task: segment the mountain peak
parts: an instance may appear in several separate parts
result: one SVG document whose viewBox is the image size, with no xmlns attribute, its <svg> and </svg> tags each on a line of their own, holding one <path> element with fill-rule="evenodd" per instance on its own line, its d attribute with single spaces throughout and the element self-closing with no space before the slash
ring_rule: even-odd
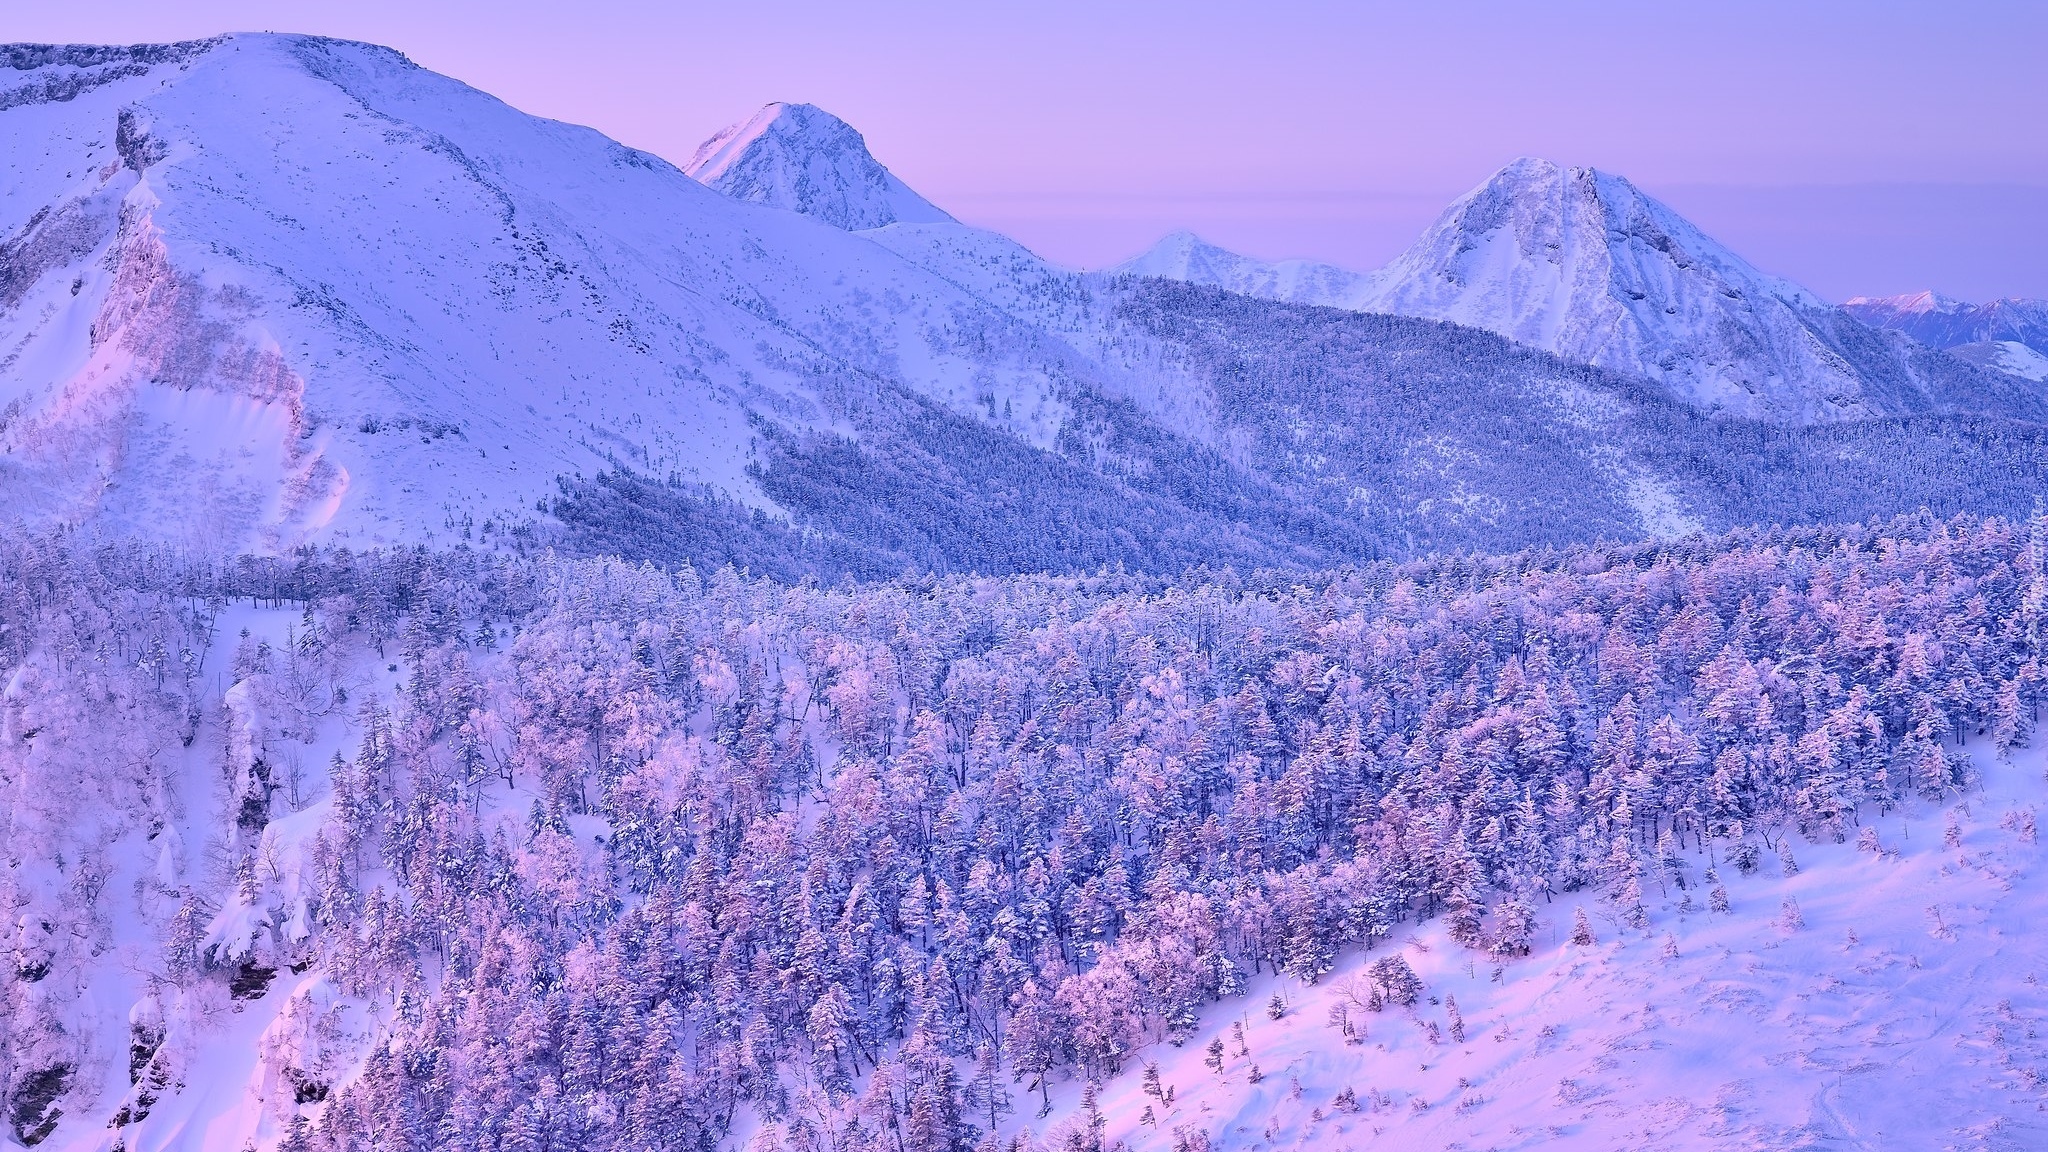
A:
<svg viewBox="0 0 2048 1152">
<path fill-rule="evenodd" d="M 795 211 L 847 230 L 875 228 L 894 223 L 949 223 L 953 218 L 917 194 L 872 156 L 861 134 L 841 119 L 811 104 L 774 102 L 711 137 L 700 146 L 684 169 L 692 178 L 735 199 Z"/>
<path fill-rule="evenodd" d="M 1489 179 L 1488 184 L 1505 180 L 1554 179 L 1563 174 L 1576 172 L 1591 173 L 1593 169 L 1575 169 L 1545 158 L 1530 156 L 1522 156 L 1511 161 L 1500 169 Z"/>
<path fill-rule="evenodd" d="M 1179 229 L 1167 234 L 1144 252 L 1114 267 L 1111 271 L 1116 273 L 1184 280 L 1197 280 L 1191 271 L 1220 261 L 1230 264 L 1250 263 L 1250 259 L 1207 242 L 1191 230 Z"/>
<path fill-rule="evenodd" d="M 1625 179 L 1601 170 L 1527 157 L 1514 160 L 1451 205 L 1418 241 L 1380 273 L 1360 307 L 1481 327 L 1571 359 L 1651 376 L 1703 409 L 1810 420 L 1850 414 L 1858 404 L 1853 374 L 1829 351 L 1817 347 L 1800 317 L 1828 306 L 1795 284 L 1766 275 Z"/>
</svg>

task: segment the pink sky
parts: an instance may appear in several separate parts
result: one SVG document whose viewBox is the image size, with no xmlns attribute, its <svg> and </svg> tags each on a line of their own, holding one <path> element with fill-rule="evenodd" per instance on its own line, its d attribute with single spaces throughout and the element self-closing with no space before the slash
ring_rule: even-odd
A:
<svg viewBox="0 0 2048 1152">
<path fill-rule="evenodd" d="M 13 5 L 0 24 L 4 40 L 137 42 L 249 29 L 314 32 L 382 42 L 533 112 L 592 126 L 678 162 L 707 134 L 772 99 L 816 102 L 861 128 L 880 158 L 930 198 L 969 221 L 1001 228 L 1053 258 L 1091 267 L 1116 261 L 1178 226 L 1263 257 L 1308 256 L 1366 268 L 1394 254 L 1451 198 L 1518 154 L 1593 165 L 1628 176 L 1761 265 L 1831 297 L 1932 287 L 1965 298 L 2048 293 L 2048 5 L 2027 1 L 1632 4 L 1578 0 L 1449 0 L 1440 4 L 1139 2 L 710 4 L 653 0 L 356 0 L 348 4 L 236 0 L 95 0 L 90 4 Z"/>
</svg>

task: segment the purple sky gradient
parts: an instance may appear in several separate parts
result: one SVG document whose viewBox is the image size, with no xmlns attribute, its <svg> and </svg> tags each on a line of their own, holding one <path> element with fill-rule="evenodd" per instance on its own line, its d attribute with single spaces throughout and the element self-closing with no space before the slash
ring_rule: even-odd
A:
<svg viewBox="0 0 2048 1152">
<path fill-rule="evenodd" d="M 306 31 L 382 42 L 535 113 L 592 125 L 625 142 L 681 162 L 710 132 L 773 99 L 815 102 L 851 121 L 904 180 L 966 220 L 1003 229 L 1052 258 L 1090 267 L 1115 262 L 1178 226 L 1261 257 L 1309 256 L 1365 269 L 1395 254 L 1451 199 L 1518 154 L 1597 166 L 1629 177 L 1758 264 L 1831 298 L 1932 288 L 1966 298 L 2048 294 L 2048 5 L 2032 0 L 1750 2 L 1674 5 L 1556 0 L 1447 0 L 1439 4 L 1134 2 L 934 3 L 675 3 L 669 0 L 353 0 L 349 4 L 242 0 L 95 0 L 88 4 L 9 5 L 0 39 L 117 42 L 193 37 L 236 28 Z"/>
</svg>

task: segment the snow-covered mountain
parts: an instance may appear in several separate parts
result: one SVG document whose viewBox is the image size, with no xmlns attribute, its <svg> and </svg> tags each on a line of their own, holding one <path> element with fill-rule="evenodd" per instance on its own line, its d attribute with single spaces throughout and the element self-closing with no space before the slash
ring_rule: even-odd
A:
<svg viewBox="0 0 2048 1152">
<path fill-rule="evenodd" d="M 1805 419 L 1867 410 L 1855 371 L 1814 337 L 1803 317 L 1826 308 L 1822 301 L 1787 281 L 1767 277 L 1626 181 L 1603 172 L 1522 158 L 1452 205 L 1418 242 L 1377 274 L 1375 288 L 1358 305 L 1368 310 L 1429 317 L 1484 328 L 1574 360 L 1649 375 L 1706 408 Z"/>
<path fill-rule="evenodd" d="M 800 212 L 850 231 L 893 224 L 950 222 L 952 218 L 909 188 L 871 155 L 861 134 L 836 116 L 809 104 L 770 103 L 749 118 L 725 128 L 702 144 L 684 170 L 695 179 L 736 199 Z"/>
<path fill-rule="evenodd" d="M 1874 327 L 1901 332 L 1930 347 L 1943 349 L 1967 361 L 2034 381 L 2048 379 L 2048 299 L 2003 299 L 1977 305 L 1927 292 L 1887 297 L 1857 297 L 1845 302 L 1844 309 L 1856 318 Z"/>
<path fill-rule="evenodd" d="M 1946 350 L 1951 356 L 1989 369 L 2032 381 L 2048 381 L 2048 356 L 2026 344 L 2011 340 L 1994 340 L 1954 346 Z"/>
<path fill-rule="evenodd" d="M 1270 274 L 1185 238 L 1141 272 L 1226 278 L 1234 290 L 1062 269 L 916 199 L 836 119 L 782 107 L 713 142 L 692 174 L 583 129 L 537 119 L 368 44 L 238 35 L 171 46 L 0 49 L 0 1152 L 353 1152 L 358 1149 L 626 1152 L 1266 1152 L 1377 1147 L 2043 1147 L 2048 888 L 2038 888 L 2040 565 L 2048 441 L 2029 388 L 1828 309 L 1712 250 L 1611 177 L 1537 171 L 1452 211 L 1399 284 L 1303 265 Z M 1702 364 L 1765 365 L 1793 350 L 1747 409 L 1687 388 Z M 1853 392 L 1822 406 L 1791 327 L 1851 365 Z M 1360 310 L 1397 288 L 1463 322 Z M 1352 291 L 1347 310 L 1252 298 Z M 1630 358 L 1685 353 L 1662 377 Z"/>
<path fill-rule="evenodd" d="M 1900 331 L 1931 347 L 1946 348 L 1981 342 L 2010 341 L 2028 345 L 2038 351 L 2048 352 L 2048 300 L 2009 298 L 1976 305 L 1930 291 L 1885 297 L 1854 297 L 1842 305 L 1848 312 L 1872 326 Z"/>
<path fill-rule="evenodd" d="M 1619 176 L 1525 157 L 1509 165 L 1451 205 L 1412 247 L 1370 276 L 1303 264 L 1261 265 L 1188 239 L 1172 238 L 1122 270 L 1189 280 L 1283 300 L 1449 321 L 1495 332 L 1570 360 L 1649 377 L 1701 410 L 1779 421 L 1804 422 L 1957 411 L 2037 415 L 2026 397 L 1993 381 L 1953 381 L 1949 367 L 1897 342 L 1869 340 L 1837 309 L 1789 281 L 1766 275 Z"/>
<path fill-rule="evenodd" d="M 1698 423 L 1628 371 L 1589 370 L 1435 322 L 1335 314 L 1052 266 L 1007 238 L 951 220 L 892 178 L 849 127 L 815 110 L 780 105 L 706 146 L 698 170 L 716 186 L 592 131 L 538 119 L 372 45 L 267 34 L 134 48 L 24 46 L 0 51 L 0 492 L 8 519 L 158 539 L 205 551 L 462 540 L 569 547 L 798 576 L 891 575 L 906 568 L 996 571 L 1315 566 L 1438 547 L 1487 548 L 1786 520 L 1855 519 L 1913 509 L 2010 511 L 2044 466 L 2033 436 L 1953 423 L 1921 431 L 1907 445 L 1946 464 L 1900 476 L 1898 439 L 1883 427 L 1769 439 Z M 1859 348 L 1863 411 L 2020 410 L 1993 375 L 1843 318 Z M 1251 291 L 1334 292 L 1344 279 L 1304 266 Z M 1982 404 L 1926 400 L 1926 363 L 1939 360 L 1953 395 L 1984 394 Z M 1227 262 L 1187 241 L 1175 267 L 1222 269 Z M 1365 431 L 1330 424 L 1333 411 L 1375 422 Z M 1721 445 L 1714 461 L 1688 449 L 1704 436 Z"/>
<path fill-rule="evenodd" d="M 1190 231 L 1174 231 L 1145 252 L 1108 270 L 1108 274 L 1170 279 L 1220 288 L 1232 292 L 1278 301 L 1355 309 L 1371 292 L 1373 277 L 1324 263 L 1305 260 L 1263 262 L 1208 243 Z"/>
<path fill-rule="evenodd" d="M 14 48 L 0 62 L 0 482 L 13 515 L 237 548 L 461 536 L 528 515 L 560 476 L 627 466 L 764 502 L 747 471 L 754 420 L 840 431 L 888 392 L 972 414 L 993 396 L 1009 433 L 1026 443 L 1050 443 L 1063 416 L 1050 379 L 1086 377 L 1071 350 L 889 250 L 803 216 L 744 203 L 589 130 L 538 119 L 376 46 L 289 36 L 244 35 L 144 48 Z M 751 140 L 782 139 L 778 125 L 829 121 L 782 110 Z"/>
</svg>

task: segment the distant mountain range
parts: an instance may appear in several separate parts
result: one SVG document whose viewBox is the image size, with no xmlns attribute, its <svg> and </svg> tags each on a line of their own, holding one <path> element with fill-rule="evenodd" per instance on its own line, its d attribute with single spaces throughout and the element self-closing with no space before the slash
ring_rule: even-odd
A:
<svg viewBox="0 0 2048 1152">
<path fill-rule="evenodd" d="M 2037 381 L 2048 381 L 2048 300 L 2006 299 L 1973 305 L 1928 292 L 1910 295 L 1853 298 L 1844 305 L 1845 310 L 1871 326 L 1903 332 L 1919 342 L 1975 363 Z"/>
<path fill-rule="evenodd" d="M 1933 348 L 1950 348 L 1974 343 L 2004 341 L 2023 344 L 2048 353 L 2048 300 L 2005 299 L 1983 304 L 1970 304 L 1927 291 L 1914 294 L 1885 297 L 1857 297 L 1847 301 L 1843 308 L 1869 325 L 1900 331 Z"/>
<path fill-rule="evenodd" d="M 573 126 L 533 118 L 378 46 L 294 36 L 242 35 L 169 46 L 0 48 L 0 496 L 13 519 L 220 550 L 420 542 L 575 548 L 795 575 L 891 575 L 908 568 L 996 571 L 1320 565 L 1372 556 L 1912 512 L 2023 508 L 2042 479 L 2039 387 L 1990 359 L 1951 356 L 1864 323 L 1752 268 L 1617 177 L 1521 160 L 1461 200 L 1400 260 L 1369 277 L 1315 264 L 1260 265 L 1181 236 L 1115 273 L 1082 273 L 1047 263 L 1007 238 L 959 223 L 887 171 L 851 126 L 809 105 L 772 105 L 707 141 L 684 170 Z"/>
<path fill-rule="evenodd" d="M 1950 412 L 1990 412 L 2034 418 L 2041 410 L 2032 390 L 1956 377 L 1951 364 L 1911 342 L 1880 338 L 1796 284 L 1766 275 L 1618 175 L 1524 158 L 1509 165 L 1449 207 L 1412 247 L 1381 270 L 1366 275 L 1304 260 L 1264 264 L 1177 233 L 1116 270 L 1205 284 L 1277 300 L 1443 320 L 1484 329 L 1571 360 L 1656 379 L 1682 401 L 1706 411 L 1780 421 L 1805 422 Z"/>
</svg>

